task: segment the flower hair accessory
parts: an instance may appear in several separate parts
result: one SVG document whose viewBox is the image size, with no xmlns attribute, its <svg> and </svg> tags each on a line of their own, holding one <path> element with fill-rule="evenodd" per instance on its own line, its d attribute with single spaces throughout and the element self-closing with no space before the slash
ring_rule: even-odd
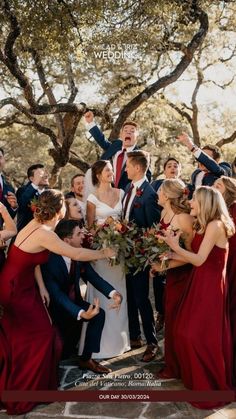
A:
<svg viewBox="0 0 236 419">
<path fill-rule="evenodd" d="M 30 202 L 30 206 L 29 204 L 31 210 L 33 213 L 37 210 L 38 206 L 38 198 L 34 197 Z"/>
<path fill-rule="evenodd" d="M 136 190 L 136 195 L 137 197 L 141 197 L 143 194 L 143 189 L 137 187 Z"/>
<path fill-rule="evenodd" d="M 186 186 L 183 191 L 183 194 L 187 196 L 188 197 L 190 193 L 190 191 Z"/>
</svg>

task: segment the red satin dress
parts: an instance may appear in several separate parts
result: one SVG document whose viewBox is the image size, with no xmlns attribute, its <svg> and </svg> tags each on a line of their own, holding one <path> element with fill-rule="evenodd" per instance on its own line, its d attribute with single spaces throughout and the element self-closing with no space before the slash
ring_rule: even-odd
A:
<svg viewBox="0 0 236 419">
<path fill-rule="evenodd" d="M 50 318 L 41 298 L 35 281 L 34 270 L 36 266 L 46 262 L 49 254 L 47 250 L 35 253 L 28 253 L 13 244 L 10 249 L 8 256 L 0 275 L 0 303 L 4 308 L 4 315 L 1 321 L 0 338 L 0 348 L 1 352 L 0 361 L 1 376 L 0 381 L 0 391 L 5 390 L 53 390 L 57 389 L 57 367 L 59 362 L 61 351 L 61 343 L 51 323 Z M 7 402 L 2 405 L 7 409 L 7 413 L 11 415 L 24 413 L 30 411 L 37 403 L 30 402 Z"/>
<path fill-rule="evenodd" d="M 182 266 L 175 268 L 167 270 L 166 282 L 164 298 L 165 310 L 165 324 L 164 347 L 164 355 L 165 365 L 164 369 L 159 372 L 159 377 L 166 378 L 180 378 L 180 369 L 178 361 L 176 355 L 173 332 L 176 316 L 183 294 L 186 287 L 189 276 L 192 269 L 192 265 L 187 264 Z M 160 222 L 160 226 L 162 230 L 166 230 L 170 225 L 172 223 L 165 223 L 162 219 Z"/>
<path fill-rule="evenodd" d="M 229 240 L 229 253 L 227 265 L 227 273 L 229 288 L 229 305 L 230 319 L 232 336 L 233 344 L 233 383 L 236 388 L 236 232 Z M 236 203 L 233 203 L 229 209 L 230 214 L 236 226 Z"/>
<path fill-rule="evenodd" d="M 177 314 L 174 333 L 176 354 L 179 362 L 182 380 L 186 388 L 197 391 L 226 390 L 232 390 L 231 380 L 232 366 L 232 356 L 231 337 L 227 303 L 227 284 L 225 275 L 228 250 L 214 246 L 207 259 L 201 266 L 193 268 L 191 275 Z M 226 404 L 225 402 L 216 402 L 196 402 L 192 403 L 195 407 L 209 409 Z M 204 235 L 195 234 L 192 244 L 192 249 L 196 254 L 203 239 Z"/>
</svg>

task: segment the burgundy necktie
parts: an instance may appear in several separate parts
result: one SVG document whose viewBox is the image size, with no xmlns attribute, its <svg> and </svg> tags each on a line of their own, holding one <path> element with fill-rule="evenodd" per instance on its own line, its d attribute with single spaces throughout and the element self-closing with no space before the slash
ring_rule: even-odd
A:
<svg viewBox="0 0 236 419">
<path fill-rule="evenodd" d="M 132 183 L 127 193 L 125 201 L 123 213 L 123 217 L 125 218 L 129 202 L 131 197 L 132 191 L 134 187 L 134 186 Z"/>
<path fill-rule="evenodd" d="M 115 187 L 119 187 L 118 186 L 120 180 L 124 158 L 126 150 L 127 149 L 123 149 L 121 153 L 118 155 L 117 159 L 116 168 L 116 172 Z"/>
<path fill-rule="evenodd" d="M 71 264 L 69 274 L 70 285 L 69 290 L 69 298 L 73 301 L 75 301 L 75 296 L 76 298 L 75 292 L 75 288 L 76 270 L 76 262 L 75 260 L 71 260 Z"/>
</svg>

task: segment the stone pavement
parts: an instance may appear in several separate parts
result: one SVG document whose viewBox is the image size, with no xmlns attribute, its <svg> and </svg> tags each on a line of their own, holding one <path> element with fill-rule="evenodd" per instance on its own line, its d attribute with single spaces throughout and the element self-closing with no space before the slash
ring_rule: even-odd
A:
<svg viewBox="0 0 236 419">
<path fill-rule="evenodd" d="M 58 402 L 45 405 L 39 405 L 31 412 L 25 415 L 14 416 L 10 416 L 11 418 L 28 419 L 39 419 L 50 418 L 67 419 L 71 418 L 92 419 L 121 419 L 125 418 L 142 419 L 154 419 L 158 418 L 181 419 L 187 418 L 202 419 L 204 418 L 213 419 L 236 418 L 236 403 L 232 403 L 221 409 L 209 410 L 201 410 L 194 408 L 189 404 L 184 402 L 150 402 L 145 400 L 137 402 L 80 402 Z M 81 371 L 76 365 L 76 359 L 62 362 L 60 367 L 61 377 L 61 391 L 72 389 L 75 391 L 81 391 L 85 390 L 90 391 L 95 390 L 102 394 L 102 390 L 106 395 L 106 390 L 126 390 L 154 390 L 158 392 L 160 390 L 182 390 L 184 388 L 180 380 L 158 381 L 154 374 L 163 366 L 163 358 L 161 353 L 156 359 L 147 364 L 141 362 L 141 356 L 144 351 L 144 347 L 126 353 L 121 356 L 101 362 L 105 365 L 109 366 L 113 372 L 107 376 L 102 376 L 96 375 L 88 371 Z M 5 412 L 0 412 L 0 419 L 10 418 Z"/>
</svg>

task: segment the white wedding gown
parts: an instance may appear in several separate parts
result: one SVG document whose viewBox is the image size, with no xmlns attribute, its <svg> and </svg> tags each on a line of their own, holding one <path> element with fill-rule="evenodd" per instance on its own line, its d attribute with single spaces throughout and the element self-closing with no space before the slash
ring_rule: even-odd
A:
<svg viewBox="0 0 236 419">
<path fill-rule="evenodd" d="M 118 265 L 111 266 L 107 260 L 99 260 L 95 262 L 90 262 L 96 272 L 104 279 L 108 282 L 118 291 L 122 294 L 123 300 L 119 312 L 113 309 L 109 309 L 109 304 L 113 301 L 107 298 L 96 289 L 88 282 L 87 287 L 86 301 L 93 303 L 93 298 L 98 297 L 100 301 L 100 305 L 105 311 L 105 322 L 102 334 L 100 352 L 92 354 L 95 359 L 109 358 L 117 356 L 122 354 L 130 349 L 130 345 L 128 325 L 127 299 L 126 290 L 126 282 L 124 270 L 124 266 Z M 113 208 L 98 200 L 94 194 L 90 194 L 88 197 L 88 201 L 93 203 L 96 207 L 96 222 L 99 224 L 103 224 L 107 217 L 111 216 L 115 219 L 119 219 L 121 215 L 123 191 L 121 189 L 119 202 Z M 81 337 L 79 347 L 79 355 L 83 351 L 85 335 L 87 324 L 85 321 L 82 327 Z"/>
</svg>

